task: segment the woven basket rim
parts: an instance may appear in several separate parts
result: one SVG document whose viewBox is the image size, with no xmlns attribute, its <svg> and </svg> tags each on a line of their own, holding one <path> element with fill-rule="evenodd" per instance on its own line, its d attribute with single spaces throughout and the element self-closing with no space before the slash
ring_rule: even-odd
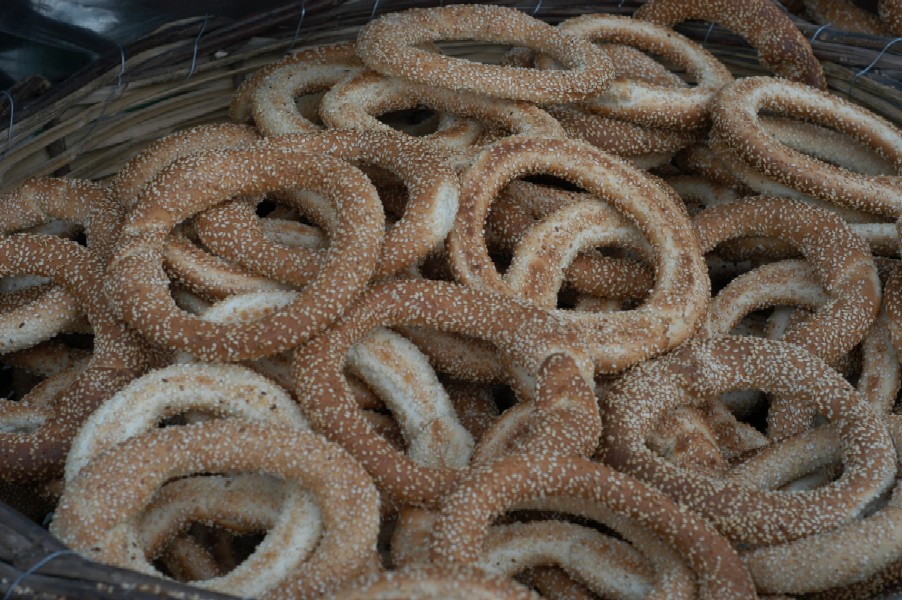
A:
<svg viewBox="0 0 902 600">
<path fill-rule="evenodd" d="M 159 138 L 177 128 L 205 122 L 200 114 L 176 124 L 162 108 L 150 116 L 140 114 L 142 103 L 174 102 L 163 93 L 140 96 L 151 86 L 169 86 L 174 95 L 180 94 L 199 103 L 200 85 L 215 80 L 223 86 L 225 76 L 233 79 L 232 89 L 245 74 L 293 49 L 315 44 L 348 39 L 373 16 L 407 8 L 440 4 L 437 0 L 307 0 L 301 19 L 298 2 L 239 21 L 203 17 L 181 20 L 162 27 L 122 50 L 101 58 L 56 87 L 17 107 L 13 116 L 0 96 L 0 173 L 0 191 L 11 188 L 30 176 L 67 175 L 95 178 L 108 174 L 112 166 L 92 172 L 84 163 L 118 156 L 123 161 L 143 147 L 140 143 L 131 149 L 122 143 L 130 122 L 139 122 L 145 131 L 159 123 Z M 832 90 L 897 123 L 902 123 L 902 83 L 882 73 L 902 73 L 902 44 L 889 46 L 890 38 L 839 32 L 792 17 L 804 34 L 816 38 L 812 46 L 822 62 Z M 678 25 L 677 30 L 701 42 L 738 74 L 770 74 L 758 64 L 755 52 L 737 35 L 724 29 L 691 22 Z M 643 2 L 639 0 L 606 0 L 578 3 L 555 0 L 539 0 L 534 3 L 498 2 L 524 10 L 552 23 L 589 11 L 631 15 Z M 116 147 L 106 157 L 98 158 L 98 146 Z M 12 129 L 6 126 L 12 116 Z"/>
</svg>

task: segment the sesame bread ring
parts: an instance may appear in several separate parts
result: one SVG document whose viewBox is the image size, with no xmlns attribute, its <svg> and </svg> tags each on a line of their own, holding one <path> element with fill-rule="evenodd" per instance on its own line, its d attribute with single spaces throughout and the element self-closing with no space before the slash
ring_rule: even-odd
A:
<svg viewBox="0 0 902 600">
<path fill-rule="evenodd" d="M 375 279 L 391 275 L 417 263 L 441 244 L 453 224 L 458 205 L 459 187 L 456 175 L 443 158 L 421 140 L 396 133 L 354 130 L 350 131 L 327 131 L 311 135 L 296 134 L 272 139 L 274 144 L 289 145 L 299 150 L 334 157 L 357 165 L 383 168 L 397 175 L 407 188 L 408 199 L 401 218 L 388 227 L 374 274 Z M 198 214 L 195 227 L 201 239 L 211 250 L 256 272 L 283 282 L 301 286 L 307 283 L 311 272 L 326 256 L 328 249 L 316 250 L 308 246 L 291 248 L 269 241 L 262 226 L 264 219 L 258 219 L 248 205 L 212 208 L 215 214 L 232 216 L 228 225 L 221 223 L 214 228 L 213 219 Z M 328 232 L 330 223 L 324 220 L 323 226 Z"/>
<path fill-rule="evenodd" d="M 322 129 L 322 125 L 313 122 L 300 113 L 295 103 L 295 98 L 302 95 L 320 92 L 326 92 L 345 79 L 354 76 L 364 68 L 356 60 L 352 63 L 322 64 L 292 63 L 271 71 L 266 77 L 261 80 L 252 100 L 252 113 L 254 122 L 266 136 L 271 136 L 294 133 L 312 133 Z"/>
<path fill-rule="evenodd" d="M 163 253 L 163 265 L 167 276 L 204 300 L 211 301 L 221 300 L 233 295 L 262 291 L 289 290 L 290 286 L 268 278 L 256 275 L 242 267 L 206 251 L 188 238 L 183 228 L 177 227 L 167 237 Z"/>
<path fill-rule="evenodd" d="M 197 473 L 250 472 L 269 474 L 297 484 L 312 493 L 320 509 L 324 531 L 319 543 L 307 561 L 285 571 L 281 578 L 267 581 L 264 596 L 314 598 L 333 590 L 369 567 L 379 528 L 378 494 L 366 472 L 341 448 L 312 433 L 271 423 L 260 424 L 229 419 L 219 419 L 191 425 L 158 429 L 129 439 L 92 460 L 66 489 L 57 509 L 51 528 L 53 533 L 73 549 L 97 561 L 136 568 L 146 572 L 152 568 L 141 552 L 134 552 L 139 543 L 134 517 L 151 502 L 160 487 L 169 480 Z M 115 491 L 110 489 L 109 481 L 120 482 Z M 287 549 L 278 555 L 287 558 L 290 554 Z"/>
<path fill-rule="evenodd" d="M 265 79 L 274 72 L 295 64 L 301 69 L 306 65 L 343 65 L 350 67 L 361 65 L 356 56 L 356 44 L 352 41 L 310 47 L 285 57 L 279 61 L 267 65 L 257 70 L 243 81 L 233 96 L 229 111 L 229 118 L 236 123 L 249 123 L 253 117 L 253 98 Z"/>
<path fill-rule="evenodd" d="M 122 322 L 114 317 L 103 294 L 104 264 L 94 253 L 77 243 L 57 237 L 28 234 L 17 234 L 0 239 L 0 275 L 32 274 L 50 278 L 74 297 L 87 316 L 94 334 L 93 353 L 88 364 L 53 402 L 52 412 L 36 430 L 29 432 L 9 432 L 0 434 L 0 477 L 6 481 L 42 481 L 61 474 L 66 453 L 79 427 L 95 408 L 117 390 L 150 366 L 152 358 L 145 342 Z"/>
<path fill-rule="evenodd" d="M 893 218 L 902 216 L 902 130 L 880 116 L 830 94 L 796 83 L 763 77 L 753 77 L 740 80 L 724 88 L 716 100 L 712 115 L 711 143 L 715 146 L 722 144 L 762 174 L 790 187 L 830 203 Z M 760 126 L 758 113 L 763 110 L 771 111 L 831 127 L 864 143 L 875 150 L 896 170 L 892 175 L 870 176 L 857 173 L 825 163 L 781 144 Z"/>
<path fill-rule="evenodd" d="M 486 241 L 490 249 L 513 253 L 527 235 L 534 237 L 542 234 L 534 228 L 543 219 L 573 203 L 591 201 L 589 194 L 573 192 L 518 180 L 507 185 L 494 201 L 486 221 Z M 566 284 L 579 292 L 609 299 L 644 299 L 654 284 L 654 276 L 647 264 L 636 260 L 611 257 L 591 252 L 578 255 L 568 264 L 562 264 Z M 600 216 L 610 222 L 621 224 L 623 220 L 612 211 Z M 621 241 L 637 241 L 633 232 L 620 231 Z M 646 249 L 642 239 L 638 246 L 639 253 Z M 558 268 L 553 265 L 544 265 L 545 270 Z M 552 293 L 556 296 L 558 290 L 554 289 Z"/>
<path fill-rule="evenodd" d="M 310 557 L 322 535 L 321 513 L 313 495 L 301 488 L 297 482 L 283 481 L 275 477 L 254 473 L 243 473 L 230 476 L 207 475 L 184 478 L 165 484 L 138 518 L 137 526 L 141 550 L 151 559 L 159 556 L 173 538 L 194 522 L 206 523 L 238 533 L 267 532 L 252 554 L 224 575 L 193 583 L 199 587 L 255 597 L 264 594 L 271 581 L 283 579 Z"/>
<path fill-rule="evenodd" d="M 0 236 L 27 229 L 57 220 L 78 224 L 84 228 L 87 246 L 104 262 L 110 258 L 125 212 L 117 205 L 107 187 L 85 180 L 54 178 L 29 179 L 14 189 L 0 195 Z M 27 348 L 62 332 L 71 332 L 77 329 L 83 318 L 76 299 L 58 286 L 32 287 L 4 295 L 4 302 L 16 300 L 15 305 L 3 307 L 0 317 L 0 354 Z"/>
<path fill-rule="evenodd" d="M 347 62 L 329 61 L 325 64 L 291 61 L 275 69 L 263 68 L 268 74 L 257 83 L 257 88 L 253 94 L 251 107 L 254 120 L 263 133 L 268 136 L 296 133 L 314 133 L 331 124 L 321 116 L 325 108 L 324 103 L 329 96 L 330 90 L 341 85 L 344 80 L 355 79 L 365 69 L 353 53 L 353 45 L 350 49 L 354 59 Z M 427 133 L 424 137 L 451 147 L 464 147 L 474 143 L 483 132 L 483 127 L 474 120 L 436 113 L 435 118 L 436 131 Z M 394 107 L 398 109 L 418 107 L 415 103 L 400 101 L 395 98 Z M 305 100 L 301 105 L 296 100 L 299 96 Z M 387 125 L 380 124 L 383 129 L 392 129 Z M 377 113 L 382 114 L 392 109 L 384 109 Z M 430 120 L 423 124 L 430 127 Z M 257 73 L 252 79 L 257 80 Z"/>
<path fill-rule="evenodd" d="M 784 340 L 801 346 L 829 363 L 848 352 L 861 341 L 875 318 L 880 307 L 881 291 L 875 264 L 867 246 L 834 214 L 796 201 L 760 196 L 706 209 L 693 218 L 704 251 L 709 252 L 721 242 L 748 234 L 777 237 L 794 245 L 812 265 L 831 301 L 819 309 L 816 319 L 808 321 L 803 328 Z M 713 314 L 713 319 L 724 320 L 724 315 Z M 726 331 L 725 326 L 718 326 L 717 331 Z"/>
<path fill-rule="evenodd" d="M 541 104 L 575 102 L 597 95 L 605 89 L 614 73 L 612 63 L 605 53 L 589 43 L 563 33 L 550 25 L 512 8 L 493 5 L 456 5 L 450 6 L 408 10 L 382 16 L 361 29 L 357 39 L 357 54 L 369 68 L 384 74 L 442 88 L 476 92 L 499 98 L 530 101 Z M 415 47 L 425 42 L 444 40 L 475 40 L 525 46 L 550 56 L 565 68 L 558 70 L 536 70 L 483 64 L 442 55 Z"/>
<path fill-rule="evenodd" d="M 301 288 L 316 278 L 322 266 L 321 262 L 326 252 L 326 244 L 305 245 L 297 246 L 278 243 L 269 239 L 264 230 L 261 219 L 256 212 L 257 202 L 243 199 L 235 199 L 208 209 L 193 218 L 194 228 L 201 243 L 217 256 L 236 264 L 252 273 L 284 284 L 294 289 Z"/>
<path fill-rule="evenodd" d="M 172 539 L 158 559 L 163 568 L 177 581 L 187 582 L 214 578 L 222 574 L 223 569 L 217 562 L 211 551 L 204 546 L 193 537 L 188 534 L 184 534 Z"/>
<path fill-rule="evenodd" d="M 728 69 L 715 57 L 698 44 L 664 26 L 641 20 L 609 15 L 591 14 L 567 19 L 558 25 L 559 29 L 567 33 L 596 43 L 601 42 L 623 44 L 659 55 L 686 71 L 697 83 L 692 87 L 678 87 L 648 83 L 635 79 L 615 79 L 602 94 L 580 103 L 581 106 L 601 115 L 648 126 L 677 130 L 695 129 L 708 125 L 715 94 L 734 79 Z M 536 64 L 541 67 L 549 65 L 549 61 L 540 55 Z"/>
<path fill-rule="evenodd" d="M 154 142 L 130 160 L 113 176 L 110 186 L 117 202 L 127 210 L 132 210 L 142 189 L 165 167 L 174 160 L 205 150 L 242 147 L 258 141 L 261 136 L 254 127 L 224 123 L 200 126 L 168 135 Z"/>
<path fill-rule="evenodd" d="M 513 576 L 535 565 L 558 565 L 569 575 L 602 598 L 652 598 L 665 596 L 671 598 L 696 598 L 692 573 L 681 573 L 679 557 L 674 568 L 668 570 L 665 565 L 651 563 L 644 555 L 651 547 L 639 548 L 626 541 L 602 533 L 592 528 L 560 520 L 545 520 L 527 523 L 514 523 L 510 525 L 496 525 L 491 528 L 484 545 L 485 556 L 480 562 L 480 566 L 490 572 Z M 683 588 L 675 581 L 681 575 L 687 576 Z M 664 545 L 659 543 L 653 550 L 662 550 Z"/>
<path fill-rule="evenodd" d="M 544 108 L 547 112 L 557 119 L 569 137 L 586 141 L 603 151 L 625 157 L 634 157 L 650 152 L 675 152 L 701 140 L 699 133 L 694 131 L 662 129 L 646 127 L 622 120 L 589 113 L 575 106 L 565 105 L 557 105 Z"/>
<path fill-rule="evenodd" d="M 84 227 L 87 246 L 102 260 L 108 260 L 112 253 L 125 212 L 115 201 L 111 191 L 105 186 L 86 180 L 55 178 L 29 179 L 8 193 L 0 194 L 0 232 L 7 234 L 44 224 L 56 219 L 75 223 Z"/>
<path fill-rule="evenodd" d="M 806 594 L 861 582 L 902 559 L 902 488 L 898 479 L 887 502 L 869 514 L 836 529 L 783 544 L 752 549 L 742 553 L 760 592 L 767 593 Z M 775 483 L 774 474 L 783 475 L 780 481 L 810 472 L 819 466 L 837 461 L 841 455 L 840 444 L 829 428 L 820 428 L 770 447 L 755 459 L 754 471 L 742 475 L 765 476 L 768 484 Z M 897 450 L 902 446 L 902 426 L 898 416 L 887 416 L 886 423 Z M 819 558 L 815 561 L 811 560 L 812 555 Z M 787 467 L 798 467 L 787 471 Z"/>
<path fill-rule="evenodd" d="M 454 276 L 469 286 L 517 297 L 510 285 L 498 272 L 488 253 L 483 234 L 485 220 L 494 197 L 512 180 L 529 175 L 546 174 L 565 179 L 606 201 L 642 234 L 654 250 L 656 283 L 643 305 L 636 310 L 595 314 L 549 309 L 546 314 L 596 341 L 592 353 L 597 371 L 617 371 L 678 345 L 692 334 L 696 322 L 704 312 L 710 285 L 695 235 L 682 205 L 672 190 L 622 161 L 585 143 L 575 141 L 511 137 L 485 149 L 462 175 L 460 208 L 455 226 L 449 235 L 446 246 Z"/>
<path fill-rule="evenodd" d="M 406 568 L 373 574 L 344 588 L 327 598 L 331 600 L 452 600 L 541 600 L 542 597 L 527 587 L 506 577 L 488 573 L 475 567 L 456 565 L 414 565 Z"/>
<path fill-rule="evenodd" d="M 391 330 L 379 327 L 371 331 L 348 349 L 346 370 L 367 384 L 369 388 L 381 397 L 398 421 L 410 456 L 416 463 L 433 468 L 451 467 L 462 468 L 468 463 L 475 444 L 472 436 L 459 422 L 449 396 L 437 378 L 427 359 L 412 342 Z"/>
<path fill-rule="evenodd" d="M 649 21 L 670 27 L 687 20 L 697 19 L 718 24 L 742 36 L 758 51 L 760 61 L 780 76 L 822 89 L 827 87 L 823 70 L 808 41 L 788 16 L 775 4 L 769 0 L 649 0 L 634 13 L 635 18 Z"/>
<path fill-rule="evenodd" d="M 902 1 L 898 0 L 880 0 L 878 3 L 878 13 L 882 21 L 894 36 L 898 36 L 902 35 Z"/>
<path fill-rule="evenodd" d="M 617 472 L 605 465 L 577 457 L 553 457 L 519 454 L 509 456 L 473 470 L 445 500 L 432 536 L 431 558 L 434 563 L 479 564 L 492 520 L 515 507 L 572 513 L 603 522 L 628 520 L 630 526 L 652 533 L 682 556 L 697 576 L 699 598 L 755 598 L 755 592 L 748 572 L 729 543 L 698 515 L 678 505 L 663 494 L 632 477 Z"/>
<path fill-rule="evenodd" d="M 741 275 L 726 285 L 710 303 L 706 320 L 702 327 L 701 335 L 729 334 L 747 314 L 772 306 L 795 306 L 810 310 L 813 314 L 800 323 L 793 323 L 782 332 L 768 333 L 769 339 L 791 340 L 811 350 L 805 330 L 810 322 L 814 326 L 835 301 L 832 295 L 824 291 L 818 271 L 808 261 L 787 260 L 765 264 Z M 861 342 L 861 368 L 856 388 L 879 415 L 891 413 L 900 384 L 900 370 L 895 351 L 892 346 L 884 302 L 878 315 L 866 332 Z M 768 415 L 769 432 L 779 437 L 808 429 L 811 415 L 799 410 L 792 403 L 784 404 L 778 399 L 773 399 Z"/>
<path fill-rule="evenodd" d="M 210 151 L 183 158 L 167 166 L 142 192 L 136 207 L 128 218 L 105 280 L 105 291 L 116 311 L 149 339 L 162 346 L 181 350 L 207 361 L 234 361 L 271 355 L 292 348 L 329 326 L 366 285 L 377 262 L 385 221 L 376 190 L 363 173 L 343 161 L 298 150 L 291 138 L 241 149 Z M 162 252 L 169 232 L 180 223 L 226 198 L 299 187 L 323 193 L 339 217 L 320 275 L 302 290 L 295 302 L 268 318 L 244 324 L 217 324 L 204 321 L 179 310 L 168 293 L 168 280 L 162 270 Z M 248 179 L 247 172 L 256 172 L 256 176 Z"/>
<path fill-rule="evenodd" d="M 227 417 L 265 421 L 309 430 L 307 422 L 287 392 L 264 377 L 240 365 L 194 363 L 185 365 L 173 365 L 147 373 L 120 390 L 100 406 L 86 422 L 73 442 L 66 462 L 65 479 L 69 483 L 91 459 L 111 447 L 154 427 L 167 418 L 189 411 L 194 411 L 222 418 Z"/>
<path fill-rule="evenodd" d="M 710 340 L 693 341 L 665 357 L 639 365 L 614 384 L 604 401 L 604 432 L 601 456 L 608 465 L 648 482 L 691 509 L 701 513 L 732 541 L 750 544 L 779 544 L 838 527 L 859 516 L 868 504 L 893 484 L 896 456 L 886 426 L 847 381 L 820 360 L 796 346 L 780 342 L 743 337 L 727 336 Z M 764 491 L 672 465 L 647 448 L 646 439 L 665 413 L 682 404 L 699 405 L 721 393 L 742 389 L 755 389 L 794 397 L 824 415 L 842 440 L 844 469 L 837 480 L 817 490 L 788 493 Z"/>
<path fill-rule="evenodd" d="M 573 360 L 564 354 L 550 356 L 540 368 L 533 399 L 522 401 L 504 412 L 481 437 L 472 457 L 471 464 L 483 464 L 508 454 L 526 452 L 545 455 L 589 456 L 594 453 L 601 430 L 601 422 L 596 398 L 590 387 L 581 384 L 580 375 Z"/>
<path fill-rule="evenodd" d="M 792 200 L 763 196 L 746 199 L 704 210 L 693 218 L 703 251 L 710 252 L 721 242 L 748 234 L 772 237 L 788 242 L 803 254 L 814 270 L 829 300 L 820 303 L 822 291 L 816 288 L 803 302 L 817 311 L 803 325 L 787 332 L 783 339 L 830 363 L 845 355 L 864 339 L 877 316 L 881 301 L 881 289 L 876 267 L 866 244 L 834 213 Z M 728 332 L 742 314 L 762 307 L 771 301 L 779 302 L 781 297 L 801 295 L 791 276 L 778 264 L 767 265 L 742 276 L 724 288 L 708 308 L 710 317 L 705 326 L 709 332 Z M 768 415 L 768 437 L 778 439 L 810 428 L 812 412 L 787 399 L 775 398 Z M 798 268 L 798 263 L 787 263 L 789 272 Z M 763 279 L 770 279 L 771 286 L 759 285 Z M 771 299 L 763 298 L 765 290 Z M 751 288 L 754 293 L 746 293 Z"/>
<path fill-rule="evenodd" d="M 628 45 L 604 43 L 600 45 L 609 56 L 614 64 L 615 70 L 615 79 L 634 79 L 657 85 L 676 87 L 689 87 L 685 80 L 662 64 L 640 50 Z"/>
<path fill-rule="evenodd" d="M 563 402 L 565 409 L 591 393 L 589 365 L 582 355 L 576 364 L 572 358 L 577 342 L 569 332 L 560 332 L 554 323 L 539 313 L 502 296 L 472 290 L 459 285 L 433 281 L 405 281 L 381 284 L 373 287 L 362 297 L 349 314 L 327 332 L 295 351 L 293 370 L 296 391 L 303 410 L 314 428 L 341 444 L 364 464 L 382 490 L 398 502 L 436 506 L 454 485 L 462 471 L 458 468 L 434 468 L 419 464 L 378 436 L 360 415 L 344 376 L 345 356 L 354 343 L 376 326 L 419 325 L 466 334 L 497 345 L 529 380 L 536 393 L 575 398 L 572 402 Z M 569 419 L 554 419 L 567 415 L 563 410 L 543 421 L 540 414 L 534 428 L 526 428 L 526 436 L 558 442 L 570 435 L 581 436 L 585 431 L 584 423 L 571 423 Z M 568 447 L 580 448 L 597 444 L 597 426 L 584 439 L 568 440 Z M 562 360 L 557 353 L 567 354 L 570 360 Z"/>
<path fill-rule="evenodd" d="M 337 84 L 323 98 L 320 113 L 324 122 L 334 129 L 356 129 L 382 131 L 396 131 L 375 117 L 386 112 L 425 106 L 445 114 L 467 117 L 514 134 L 563 139 L 566 135 L 560 124 L 550 114 L 527 102 L 487 97 L 483 95 L 459 90 L 450 90 L 396 78 L 386 77 L 373 71 L 364 71 Z M 469 144 L 453 129 L 440 131 L 419 138 L 432 144 L 439 150 L 456 158 L 455 162 L 462 161 L 478 147 L 475 140 Z"/>
<path fill-rule="evenodd" d="M 806 15 L 815 23 L 822 25 L 828 25 L 834 30 L 864 33 L 872 35 L 887 36 L 891 34 L 889 30 L 876 15 L 861 8 L 849 0 L 804 0 Z"/>
</svg>

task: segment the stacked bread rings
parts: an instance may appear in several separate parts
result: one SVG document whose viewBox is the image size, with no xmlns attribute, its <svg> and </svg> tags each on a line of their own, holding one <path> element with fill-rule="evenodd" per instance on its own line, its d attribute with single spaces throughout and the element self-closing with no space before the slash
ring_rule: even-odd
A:
<svg viewBox="0 0 902 600">
<path fill-rule="evenodd" d="M 676 3 L 653 0 L 631 18 L 589 14 L 552 26 L 511 8 L 461 4 L 388 14 L 367 24 L 354 42 L 305 49 L 249 76 L 235 95 L 228 122 L 179 131 L 143 149 L 106 182 L 40 178 L 0 196 L 4 237 L 0 241 L 0 353 L 16 382 L 14 399 L 0 401 L 0 498 L 32 514 L 53 507 L 52 534 L 91 559 L 224 592 L 266 598 L 487 597 L 747 598 L 787 594 L 862 595 L 902 587 L 902 517 L 899 512 L 897 404 L 902 346 L 902 268 L 896 220 L 902 216 L 902 133 L 898 125 L 829 93 L 812 49 L 784 14 L 763 0 Z M 714 55 L 669 27 L 691 17 L 716 21 L 748 37 L 777 77 L 735 78 Z M 442 41 L 474 40 L 514 47 L 502 64 L 482 64 L 450 54 Z M 50 220 L 75 222 L 70 241 L 41 228 Z"/>
</svg>

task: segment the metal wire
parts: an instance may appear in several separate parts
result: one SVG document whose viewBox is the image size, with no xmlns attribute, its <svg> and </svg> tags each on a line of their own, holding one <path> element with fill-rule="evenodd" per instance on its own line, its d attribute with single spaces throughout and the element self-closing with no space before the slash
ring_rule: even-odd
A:
<svg viewBox="0 0 902 600">
<path fill-rule="evenodd" d="M 54 559 L 66 555 L 77 555 L 77 553 L 67 549 L 62 549 L 49 554 L 37 562 L 27 570 L 19 575 L 10 585 L 5 594 L 2 600 L 10 600 L 15 589 L 18 586 L 28 577 L 35 573 L 39 569 Z"/>
<path fill-rule="evenodd" d="M 369 19 L 369 21 L 370 21 L 374 20 L 376 13 L 377 10 L 380 3 L 380 0 L 375 0 L 373 4 Z"/>
<path fill-rule="evenodd" d="M 898 37 L 889 41 L 871 62 L 863 69 L 854 74 L 853 75 L 849 83 L 849 87 L 846 95 L 851 97 L 851 94 L 854 82 L 860 77 L 868 73 L 878 62 L 889 49 L 890 47 L 899 42 L 902 41 L 902 37 Z"/>
<path fill-rule="evenodd" d="M 205 32 L 206 27 L 209 20 L 209 15 L 205 15 L 202 26 L 195 40 L 191 65 L 189 72 L 185 79 L 190 79 L 196 71 L 197 62 L 199 50 L 199 44 L 202 37 Z"/>
<path fill-rule="evenodd" d="M 821 26 L 816 30 L 812 36 L 809 41 L 809 43 L 814 43 L 815 39 L 825 30 L 829 28 L 832 24 L 833 23 L 828 23 Z"/>
<path fill-rule="evenodd" d="M 305 0 L 301 0 L 300 5 L 300 13 L 299 20 L 296 27 L 292 41 L 289 47 L 289 50 L 293 49 L 297 42 L 301 28 L 305 18 L 306 12 L 306 5 Z"/>
<path fill-rule="evenodd" d="M 126 57 L 124 47 L 119 45 L 121 61 L 119 74 L 118 72 L 117 77 L 117 89 L 121 89 L 122 85 L 123 77 L 125 73 L 126 65 Z"/>
</svg>

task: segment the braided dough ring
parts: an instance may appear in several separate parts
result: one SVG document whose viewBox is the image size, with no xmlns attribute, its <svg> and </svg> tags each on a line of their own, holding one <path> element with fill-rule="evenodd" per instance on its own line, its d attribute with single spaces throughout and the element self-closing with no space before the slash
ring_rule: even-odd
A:
<svg viewBox="0 0 902 600">
<path fill-rule="evenodd" d="M 671 27 L 685 20 L 696 19 L 717 23 L 739 34 L 758 50 L 761 62 L 775 71 L 778 75 L 822 89 L 827 87 L 823 70 L 808 41 L 776 4 L 768 0 L 649 0 L 634 13 L 634 17 Z"/>
<path fill-rule="evenodd" d="M 143 334 L 160 345 L 189 352 L 200 359 L 210 361 L 234 361 L 270 355 L 292 348 L 330 325 L 366 285 L 376 265 L 384 219 L 376 190 L 363 173 L 340 160 L 297 150 L 291 138 L 280 141 L 266 141 L 263 146 L 244 149 L 212 151 L 181 159 L 167 166 L 140 195 L 138 204 L 125 224 L 115 256 L 108 269 L 104 290 L 117 312 Z M 266 319 L 242 324 L 219 324 L 207 322 L 179 310 L 168 293 L 168 280 L 162 270 L 162 253 L 168 234 L 177 224 L 228 197 L 259 194 L 274 189 L 288 189 L 303 186 L 322 193 L 333 205 L 339 219 L 319 276 L 302 290 L 295 302 Z M 256 172 L 256 178 L 246 178 L 247 172 Z"/>
<path fill-rule="evenodd" d="M 794 345 L 752 338 L 726 336 L 710 340 L 691 342 L 665 357 L 638 366 L 615 384 L 605 399 L 602 457 L 614 468 L 634 474 L 690 508 L 700 512 L 731 540 L 750 544 L 777 544 L 843 525 L 858 514 L 893 482 L 896 455 L 885 426 L 846 380 L 820 360 Z M 701 403 L 723 392 L 750 388 L 797 397 L 829 419 L 842 442 L 845 468 L 837 481 L 816 490 L 792 493 L 764 491 L 674 466 L 654 454 L 646 445 L 646 438 L 665 413 L 680 405 Z"/>
<path fill-rule="evenodd" d="M 472 91 L 495 97 L 535 102 L 541 104 L 579 101 L 599 94 L 605 89 L 614 72 L 611 62 L 605 53 L 586 42 L 565 34 L 551 26 L 512 8 L 490 5 L 456 5 L 436 8 L 414 9 L 382 16 L 362 28 L 357 39 L 357 52 L 362 61 L 370 68 L 381 73 L 443 88 Z M 488 65 L 454 58 L 417 48 L 421 43 L 442 40 L 474 40 L 526 46 L 549 55 L 565 68 L 552 71 Z"/>
<path fill-rule="evenodd" d="M 559 24 L 558 28 L 566 33 L 594 42 L 607 42 L 623 44 L 660 55 L 682 68 L 698 82 L 694 87 L 680 87 L 647 83 L 637 79 L 615 79 L 604 93 L 580 104 L 595 113 L 649 126 L 678 130 L 693 129 L 707 125 L 715 94 L 734 79 L 728 69 L 715 57 L 699 45 L 667 27 L 632 18 L 593 14 L 571 18 Z M 543 66 L 549 62 L 540 56 L 536 64 Z"/>
<path fill-rule="evenodd" d="M 485 149 L 462 176 L 460 207 L 456 223 L 445 243 L 455 278 L 471 286 L 517 297 L 516 293 L 497 271 L 488 254 L 483 235 L 484 225 L 492 200 L 506 184 L 518 177 L 536 174 L 550 174 L 573 183 L 608 202 L 635 225 L 654 249 L 656 284 L 643 305 L 636 310 L 614 313 L 585 314 L 554 309 L 547 311 L 565 327 L 574 328 L 599 340 L 591 350 L 597 370 L 609 372 L 620 370 L 679 344 L 691 334 L 698 319 L 702 317 L 709 294 L 709 283 L 697 240 L 683 208 L 672 192 L 625 163 L 584 143 L 571 140 L 542 140 L 511 137 Z"/>
<path fill-rule="evenodd" d="M 898 218 L 902 213 L 902 131 L 887 120 L 865 109 L 830 94 L 796 83 L 763 77 L 749 77 L 730 84 L 720 92 L 712 112 L 713 125 L 709 140 L 713 148 L 724 147 L 766 176 L 827 202 L 888 217 Z M 834 128 L 866 144 L 875 150 L 893 166 L 896 175 L 868 176 L 828 164 L 783 145 L 761 127 L 758 114 L 762 110 L 774 111 Z"/>
<path fill-rule="evenodd" d="M 109 564 L 126 565 L 147 572 L 150 566 L 141 552 L 136 552 L 139 542 L 133 517 L 151 502 L 156 492 L 167 480 L 196 473 L 237 472 L 260 472 L 277 476 L 312 492 L 320 508 L 323 524 L 323 534 L 312 556 L 281 580 L 269 582 L 268 595 L 315 598 L 335 588 L 367 567 L 375 547 L 379 524 L 378 493 L 364 470 L 341 448 L 312 433 L 273 424 L 260 424 L 222 419 L 190 425 L 160 429 L 131 438 L 91 461 L 65 490 L 51 527 L 53 533 L 72 548 L 95 560 Z M 118 482 L 114 490 L 109 486 L 110 481 Z"/>
</svg>

